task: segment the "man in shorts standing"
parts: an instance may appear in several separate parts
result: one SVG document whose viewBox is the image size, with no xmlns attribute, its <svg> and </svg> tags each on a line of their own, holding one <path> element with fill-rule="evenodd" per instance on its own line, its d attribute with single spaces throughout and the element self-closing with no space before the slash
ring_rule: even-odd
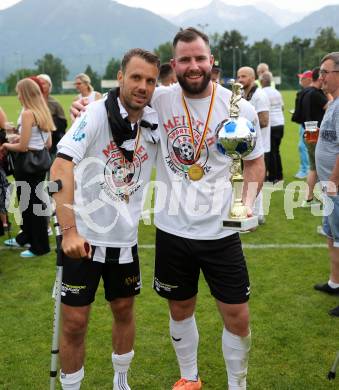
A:
<svg viewBox="0 0 339 390">
<path fill-rule="evenodd" d="M 156 245 L 154 288 L 157 293 L 168 300 L 170 311 L 170 334 L 180 368 L 181 378 L 173 385 L 172 390 L 195 390 L 203 388 L 198 374 L 197 355 L 199 336 L 194 314 L 197 299 L 199 274 L 201 269 L 223 320 L 222 347 L 228 374 L 228 385 L 230 390 L 245 389 L 250 338 L 248 301 L 250 292 L 250 285 L 245 261 L 238 232 L 222 229 L 222 220 L 228 216 L 231 199 L 230 170 L 231 160 L 217 151 L 215 128 L 220 122 L 229 116 L 230 91 L 211 81 L 211 73 L 213 61 L 207 36 L 193 27 L 178 32 L 173 41 L 174 57 L 171 62 L 177 76 L 178 84 L 156 90 L 151 104 L 158 113 L 161 145 L 157 157 L 157 181 L 167 186 L 166 200 L 157 194 L 155 207 Z M 240 103 L 240 114 L 254 123 L 258 134 L 258 141 L 255 149 L 244 161 L 244 201 L 251 216 L 253 202 L 263 182 L 265 170 L 258 118 L 251 104 L 242 99 Z M 257 184 L 255 190 L 249 191 L 249 182 Z"/>
<path fill-rule="evenodd" d="M 328 107 L 323 118 L 320 128 L 319 138 L 316 146 L 315 157 L 317 174 L 322 185 L 324 194 L 328 199 L 326 203 L 333 205 L 333 210 L 328 215 L 324 217 L 323 224 L 324 231 L 328 237 L 328 246 L 331 263 L 330 277 L 327 283 L 314 285 L 314 289 L 333 295 L 339 295 L 339 52 L 333 52 L 328 54 L 322 59 L 319 73 L 322 81 L 324 90 L 333 96 L 333 101 L 329 102 Z M 328 312 L 331 315 L 339 317 L 339 305 Z"/>
<path fill-rule="evenodd" d="M 112 333 L 114 378 L 113 390 L 130 390 L 127 380 L 127 373 L 134 354 L 135 321 L 133 312 L 134 296 L 140 293 L 141 284 L 137 246 L 137 229 L 141 211 L 144 186 L 149 180 L 157 149 L 157 113 L 148 106 L 156 85 L 160 65 L 157 57 L 151 53 L 140 49 L 132 49 L 124 56 L 118 78 L 120 88 L 109 92 L 107 98 L 92 103 L 87 110 L 73 125 L 58 145 L 58 154 L 51 171 L 52 180 L 62 180 L 62 190 L 55 195 L 57 216 L 63 235 L 62 247 L 64 272 L 62 286 L 62 330 L 60 344 L 61 373 L 60 378 L 63 389 L 75 390 L 80 388 L 84 373 L 85 338 L 91 307 L 101 276 L 104 282 L 105 296 L 110 305 L 114 319 Z M 85 252 L 89 242 L 90 251 Z"/>
<path fill-rule="evenodd" d="M 153 95 L 152 106 L 158 113 L 160 140 L 156 163 L 158 189 L 155 200 L 156 250 L 154 288 L 157 293 L 168 300 L 170 312 L 170 334 L 179 365 L 181 378 L 173 385 L 172 390 L 198 390 L 203 387 L 198 373 L 197 355 L 199 336 L 194 314 L 197 299 L 199 274 L 202 269 L 223 321 L 222 347 L 227 369 L 229 390 L 244 390 L 246 386 L 247 365 L 250 346 L 249 314 L 248 303 L 250 287 L 247 269 L 238 232 L 222 229 L 222 220 L 226 218 L 230 208 L 232 193 L 230 178 L 231 159 L 218 152 L 215 130 L 219 123 L 229 116 L 230 91 L 211 81 L 211 72 L 214 59 L 210 50 L 208 36 L 192 27 L 178 32 L 173 41 L 174 58 L 170 61 L 177 75 L 178 83 L 169 87 L 158 87 Z M 244 184 L 243 199 L 248 208 L 248 216 L 252 215 L 252 206 L 258 192 L 261 188 L 265 173 L 262 142 L 257 114 L 251 104 L 242 99 L 240 103 L 240 115 L 254 123 L 258 136 L 257 144 L 253 152 L 244 159 Z M 73 103 L 73 115 L 82 109 L 83 105 Z"/>
</svg>

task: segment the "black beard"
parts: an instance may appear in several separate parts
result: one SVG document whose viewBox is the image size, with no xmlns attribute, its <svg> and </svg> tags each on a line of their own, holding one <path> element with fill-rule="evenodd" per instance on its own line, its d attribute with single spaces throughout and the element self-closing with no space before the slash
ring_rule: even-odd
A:
<svg viewBox="0 0 339 390">
<path fill-rule="evenodd" d="M 178 75 L 177 74 L 177 79 L 182 89 L 186 92 L 193 95 L 197 95 L 200 94 L 205 91 L 211 79 L 211 72 L 205 72 L 203 75 L 203 79 L 201 83 L 197 85 L 194 85 L 190 84 L 186 81 L 184 76 Z"/>
</svg>

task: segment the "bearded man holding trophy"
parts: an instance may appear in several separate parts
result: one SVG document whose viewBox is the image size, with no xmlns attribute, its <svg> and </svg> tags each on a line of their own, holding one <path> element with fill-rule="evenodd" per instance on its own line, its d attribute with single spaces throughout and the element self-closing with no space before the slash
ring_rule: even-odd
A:
<svg viewBox="0 0 339 390">
<path fill-rule="evenodd" d="M 198 370 L 198 356 L 199 334 L 195 316 L 195 309 L 197 302 L 199 275 L 203 273 L 222 319 L 223 326 L 221 338 L 223 356 L 225 360 L 229 390 L 246 390 L 246 376 L 251 339 L 248 302 L 250 291 L 250 286 L 246 263 L 239 235 L 232 225 L 241 230 L 253 228 L 256 222 L 243 222 L 251 219 L 253 203 L 264 179 L 264 169 L 263 152 L 257 115 L 250 103 L 241 98 L 238 91 L 231 92 L 210 80 L 214 59 L 210 49 L 208 35 L 191 27 L 179 31 L 173 39 L 173 57 L 171 64 L 179 82 L 169 87 L 160 87 L 155 90 L 151 104 L 158 114 L 160 142 L 156 162 L 157 182 L 167 189 L 167 195 L 158 190 L 155 197 L 155 211 L 156 239 L 154 281 L 153 286 L 157 294 L 168 300 L 170 314 L 169 327 L 171 339 L 180 370 L 180 379 L 173 385 L 172 390 L 201 390 L 202 384 Z M 240 156 L 244 159 L 243 186 L 239 168 L 231 168 L 235 175 L 232 180 L 237 191 L 235 204 L 239 205 L 238 198 L 242 199 L 247 212 L 240 216 L 241 223 L 233 218 L 229 224 L 224 223 L 231 203 L 230 168 L 233 158 L 238 161 L 238 154 L 232 153 L 243 148 L 246 142 L 250 145 Z M 224 142 L 226 137 L 238 145 L 234 148 Z M 240 116 L 229 114 L 239 105 Z M 258 132 L 255 149 L 249 152 L 255 141 L 255 128 Z M 84 108 L 78 104 L 73 104 L 73 112 Z M 239 133 L 244 139 L 233 137 Z M 248 133 L 253 139 L 247 142 Z"/>
</svg>

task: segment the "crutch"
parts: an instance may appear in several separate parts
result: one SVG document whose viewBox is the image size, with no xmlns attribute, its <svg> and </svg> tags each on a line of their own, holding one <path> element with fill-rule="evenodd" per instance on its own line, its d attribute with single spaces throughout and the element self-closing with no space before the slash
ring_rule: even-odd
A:
<svg viewBox="0 0 339 390">
<path fill-rule="evenodd" d="M 55 300 L 53 322 L 53 330 L 51 354 L 50 379 L 50 390 L 55 390 L 57 373 L 59 349 L 59 335 L 61 300 L 62 278 L 63 273 L 62 254 L 61 246 L 62 242 L 62 236 L 61 229 L 58 222 L 55 208 L 52 215 L 53 224 L 55 229 L 56 243 L 56 277 L 52 295 Z M 62 184 L 61 180 L 56 180 L 56 181 L 48 183 L 48 191 L 51 196 L 62 189 Z M 89 244 L 86 242 L 84 246 L 87 253 L 89 252 L 90 248 Z"/>
<path fill-rule="evenodd" d="M 328 374 L 328 376 L 327 376 L 329 380 L 334 380 L 336 376 L 336 370 L 339 363 L 339 351 L 338 351 L 332 367 Z"/>
<path fill-rule="evenodd" d="M 53 297 L 55 300 L 54 308 L 53 325 L 53 331 L 52 342 L 51 355 L 50 378 L 50 390 L 54 390 L 56 386 L 57 368 L 58 364 L 59 344 L 59 326 L 60 320 L 61 298 L 62 279 L 63 269 L 61 252 L 61 248 L 62 236 L 60 227 L 57 220 L 56 211 L 54 207 L 52 216 L 53 224 L 55 229 L 56 243 L 56 277 L 54 286 L 53 291 Z M 62 183 L 60 180 L 56 180 L 56 181 L 48 183 L 48 191 L 50 195 L 54 194 L 58 192 L 62 189 Z"/>
</svg>

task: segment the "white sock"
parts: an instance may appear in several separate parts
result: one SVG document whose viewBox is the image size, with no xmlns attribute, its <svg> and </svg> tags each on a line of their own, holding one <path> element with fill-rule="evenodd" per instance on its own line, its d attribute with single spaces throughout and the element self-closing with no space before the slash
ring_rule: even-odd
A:
<svg viewBox="0 0 339 390">
<path fill-rule="evenodd" d="M 222 348 L 227 370 L 228 378 L 228 390 L 246 390 L 246 381 L 248 361 L 250 347 L 251 341 L 251 334 L 245 337 L 238 336 L 230 332 L 224 327 L 222 338 Z"/>
<path fill-rule="evenodd" d="M 175 321 L 170 317 L 170 333 L 173 346 L 176 354 L 180 369 L 181 377 L 189 380 L 196 381 L 198 378 L 197 357 L 197 353 L 199 340 L 199 336 L 194 315 L 182 321 Z"/>
<path fill-rule="evenodd" d="M 60 379 L 61 385 L 63 390 L 80 390 L 81 382 L 84 377 L 84 367 L 83 367 L 78 371 L 73 373 L 67 374 L 66 374 L 61 371 L 60 372 Z"/>
<path fill-rule="evenodd" d="M 336 283 L 331 280 L 330 281 L 329 279 L 328 284 L 331 288 L 339 288 L 339 283 Z"/>
<path fill-rule="evenodd" d="M 127 379 L 127 373 L 129 369 L 132 360 L 134 356 L 134 350 L 130 351 L 130 352 L 120 355 L 112 353 L 112 360 L 114 371 L 113 390 L 131 390 L 128 384 Z"/>
<path fill-rule="evenodd" d="M 253 212 L 253 214 L 257 216 L 262 215 L 264 215 L 263 200 L 263 194 L 262 189 L 258 194 L 256 199 L 254 203 Z"/>
</svg>

